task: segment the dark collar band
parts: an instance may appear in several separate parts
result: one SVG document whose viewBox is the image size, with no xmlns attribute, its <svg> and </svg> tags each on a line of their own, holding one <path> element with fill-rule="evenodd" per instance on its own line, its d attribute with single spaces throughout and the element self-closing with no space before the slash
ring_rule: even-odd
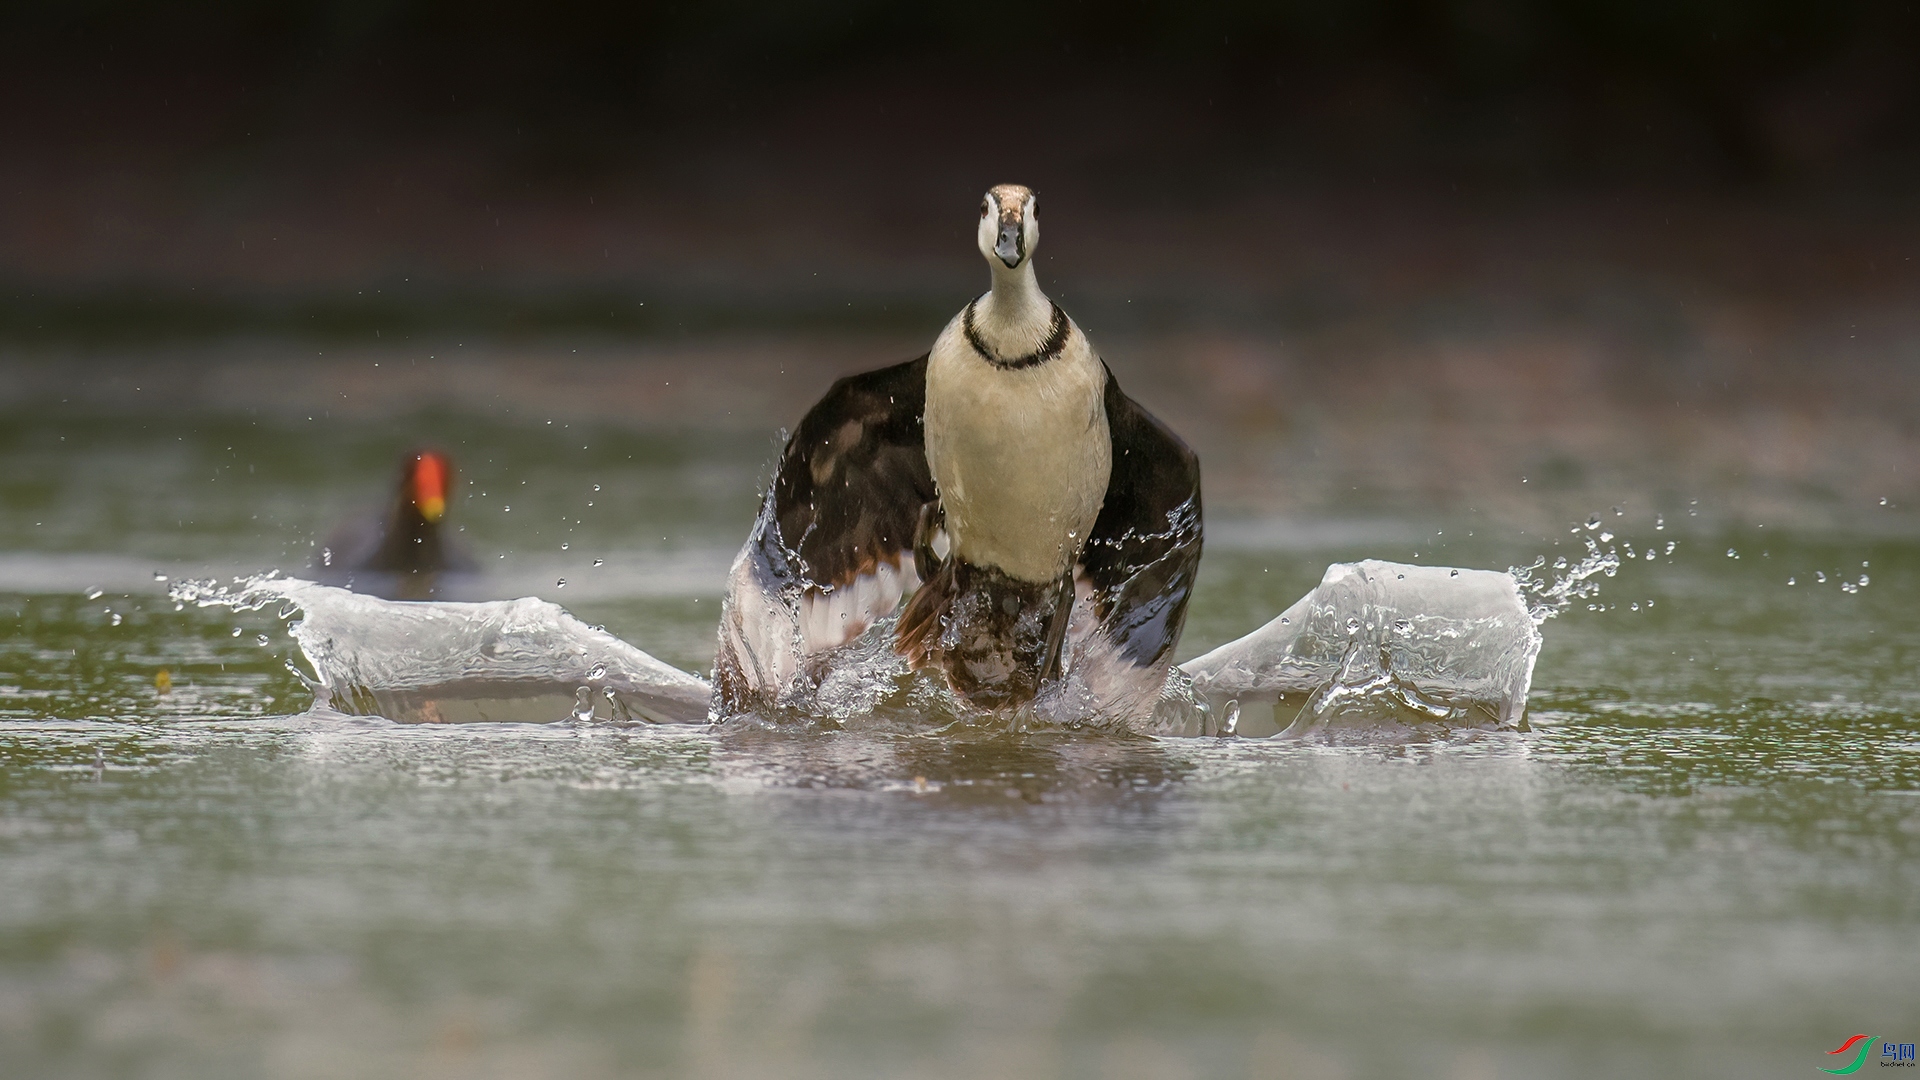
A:
<svg viewBox="0 0 1920 1080">
<path fill-rule="evenodd" d="M 1064 346 L 1069 335 L 1071 324 L 1061 307 L 1049 301 L 1053 313 L 1048 336 L 1038 349 L 1023 356 L 1004 360 L 996 357 L 978 333 L 973 320 L 977 299 L 968 304 L 963 313 L 963 329 L 966 339 L 979 356 L 1001 370 L 1016 370 L 1034 366 L 1054 358 Z"/>
</svg>

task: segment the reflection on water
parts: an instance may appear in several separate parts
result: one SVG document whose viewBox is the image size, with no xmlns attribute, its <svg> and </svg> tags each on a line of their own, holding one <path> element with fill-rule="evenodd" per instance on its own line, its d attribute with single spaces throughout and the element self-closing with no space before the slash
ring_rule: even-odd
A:
<svg viewBox="0 0 1920 1080">
<path fill-rule="evenodd" d="M 1167 757 L 1155 740 L 1120 734 L 1050 732 L 1028 735 L 994 731 L 888 736 L 870 735 L 801 737 L 754 728 L 732 731 L 722 728 L 720 764 L 730 777 L 778 787 L 861 790 L 900 793 L 937 805 L 996 804 L 1010 799 L 1033 803 L 1068 801 L 1083 804 L 1114 798 L 1138 798 L 1163 793 L 1192 771 L 1187 764 Z"/>
</svg>

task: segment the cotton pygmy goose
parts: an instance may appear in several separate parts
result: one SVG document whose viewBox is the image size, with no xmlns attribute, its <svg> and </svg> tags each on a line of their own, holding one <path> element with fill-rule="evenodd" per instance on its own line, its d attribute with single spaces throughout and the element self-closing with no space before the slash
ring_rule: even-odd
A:
<svg viewBox="0 0 1920 1080">
<path fill-rule="evenodd" d="M 831 653 L 897 612 L 893 644 L 915 667 L 940 670 L 957 696 L 989 709 L 1019 705 L 1068 674 L 1102 713 L 1149 709 L 1167 674 L 1201 553 L 1202 527 L 1198 461 L 1181 440 L 1125 394 L 1075 322 L 1041 291 L 1032 262 L 1039 234 L 1034 193 L 1010 183 L 992 188 L 981 203 L 977 240 L 991 271 L 992 289 L 961 309 L 920 359 L 839 380 L 804 417 L 787 444 L 752 536 L 732 566 L 715 670 L 716 712 L 726 715 L 780 703 L 822 678 Z"/>
<path fill-rule="evenodd" d="M 313 560 L 312 570 L 317 580 L 392 599 L 445 599 L 452 580 L 475 569 L 475 564 L 444 523 L 453 491 L 453 467 L 449 458 L 436 450 L 425 450 L 404 454 L 395 497 L 385 514 L 347 524 L 330 536 Z"/>
</svg>

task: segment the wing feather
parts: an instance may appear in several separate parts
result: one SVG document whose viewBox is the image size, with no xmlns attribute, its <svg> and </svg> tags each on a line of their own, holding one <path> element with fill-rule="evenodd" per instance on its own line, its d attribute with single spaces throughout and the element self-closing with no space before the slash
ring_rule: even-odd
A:
<svg viewBox="0 0 1920 1080">
<path fill-rule="evenodd" d="M 1121 391 L 1109 369 L 1104 398 L 1112 440 L 1112 467 L 1102 510 L 1092 530 L 1076 576 L 1089 586 L 1098 623 L 1094 631 L 1112 658 L 1139 670 L 1165 667 L 1179 639 L 1201 556 L 1203 533 L 1199 459 L 1176 434 Z"/>
<path fill-rule="evenodd" d="M 918 584 L 913 547 L 923 507 L 937 498 L 925 453 L 923 425 L 927 357 L 839 380 L 806 414 L 787 443 L 754 530 L 731 571 L 715 677 L 719 708 L 728 714 L 751 707 L 755 700 L 775 702 L 811 656 L 845 644 L 897 609 L 903 596 Z"/>
<path fill-rule="evenodd" d="M 787 443 L 773 488 L 773 507 L 784 541 L 800 556 L 798 570 L 809 584 L 838 588 L 886 563 L 900 569 L 903 553 L 908 564 L 922 505 L 936 498 L 925 451 L 923 425 L 927 357 L 842 379 L 808 412 Z"/>
</svg>

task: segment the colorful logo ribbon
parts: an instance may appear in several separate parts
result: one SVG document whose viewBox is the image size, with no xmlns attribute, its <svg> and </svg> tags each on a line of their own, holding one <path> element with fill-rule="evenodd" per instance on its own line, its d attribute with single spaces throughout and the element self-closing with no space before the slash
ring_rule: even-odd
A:
<svg viewBox="0 0 1920 1080">
<path fill-rule="evenodd" d="M 1828 1052 L 1830 1056 L 1844 1053 L 1857 1044 L 1861 1044 L 1855 1058 L 1846 1066 L 1830 1069 L 1822 1067 L 1819 1071 L 1836 1075 L 1849 1075 L 1861 1070 L 1868 1055 L 1877 1039 L 1864 1034 L 1856 1034 L 1836 1049 Z"/>
</svg>

